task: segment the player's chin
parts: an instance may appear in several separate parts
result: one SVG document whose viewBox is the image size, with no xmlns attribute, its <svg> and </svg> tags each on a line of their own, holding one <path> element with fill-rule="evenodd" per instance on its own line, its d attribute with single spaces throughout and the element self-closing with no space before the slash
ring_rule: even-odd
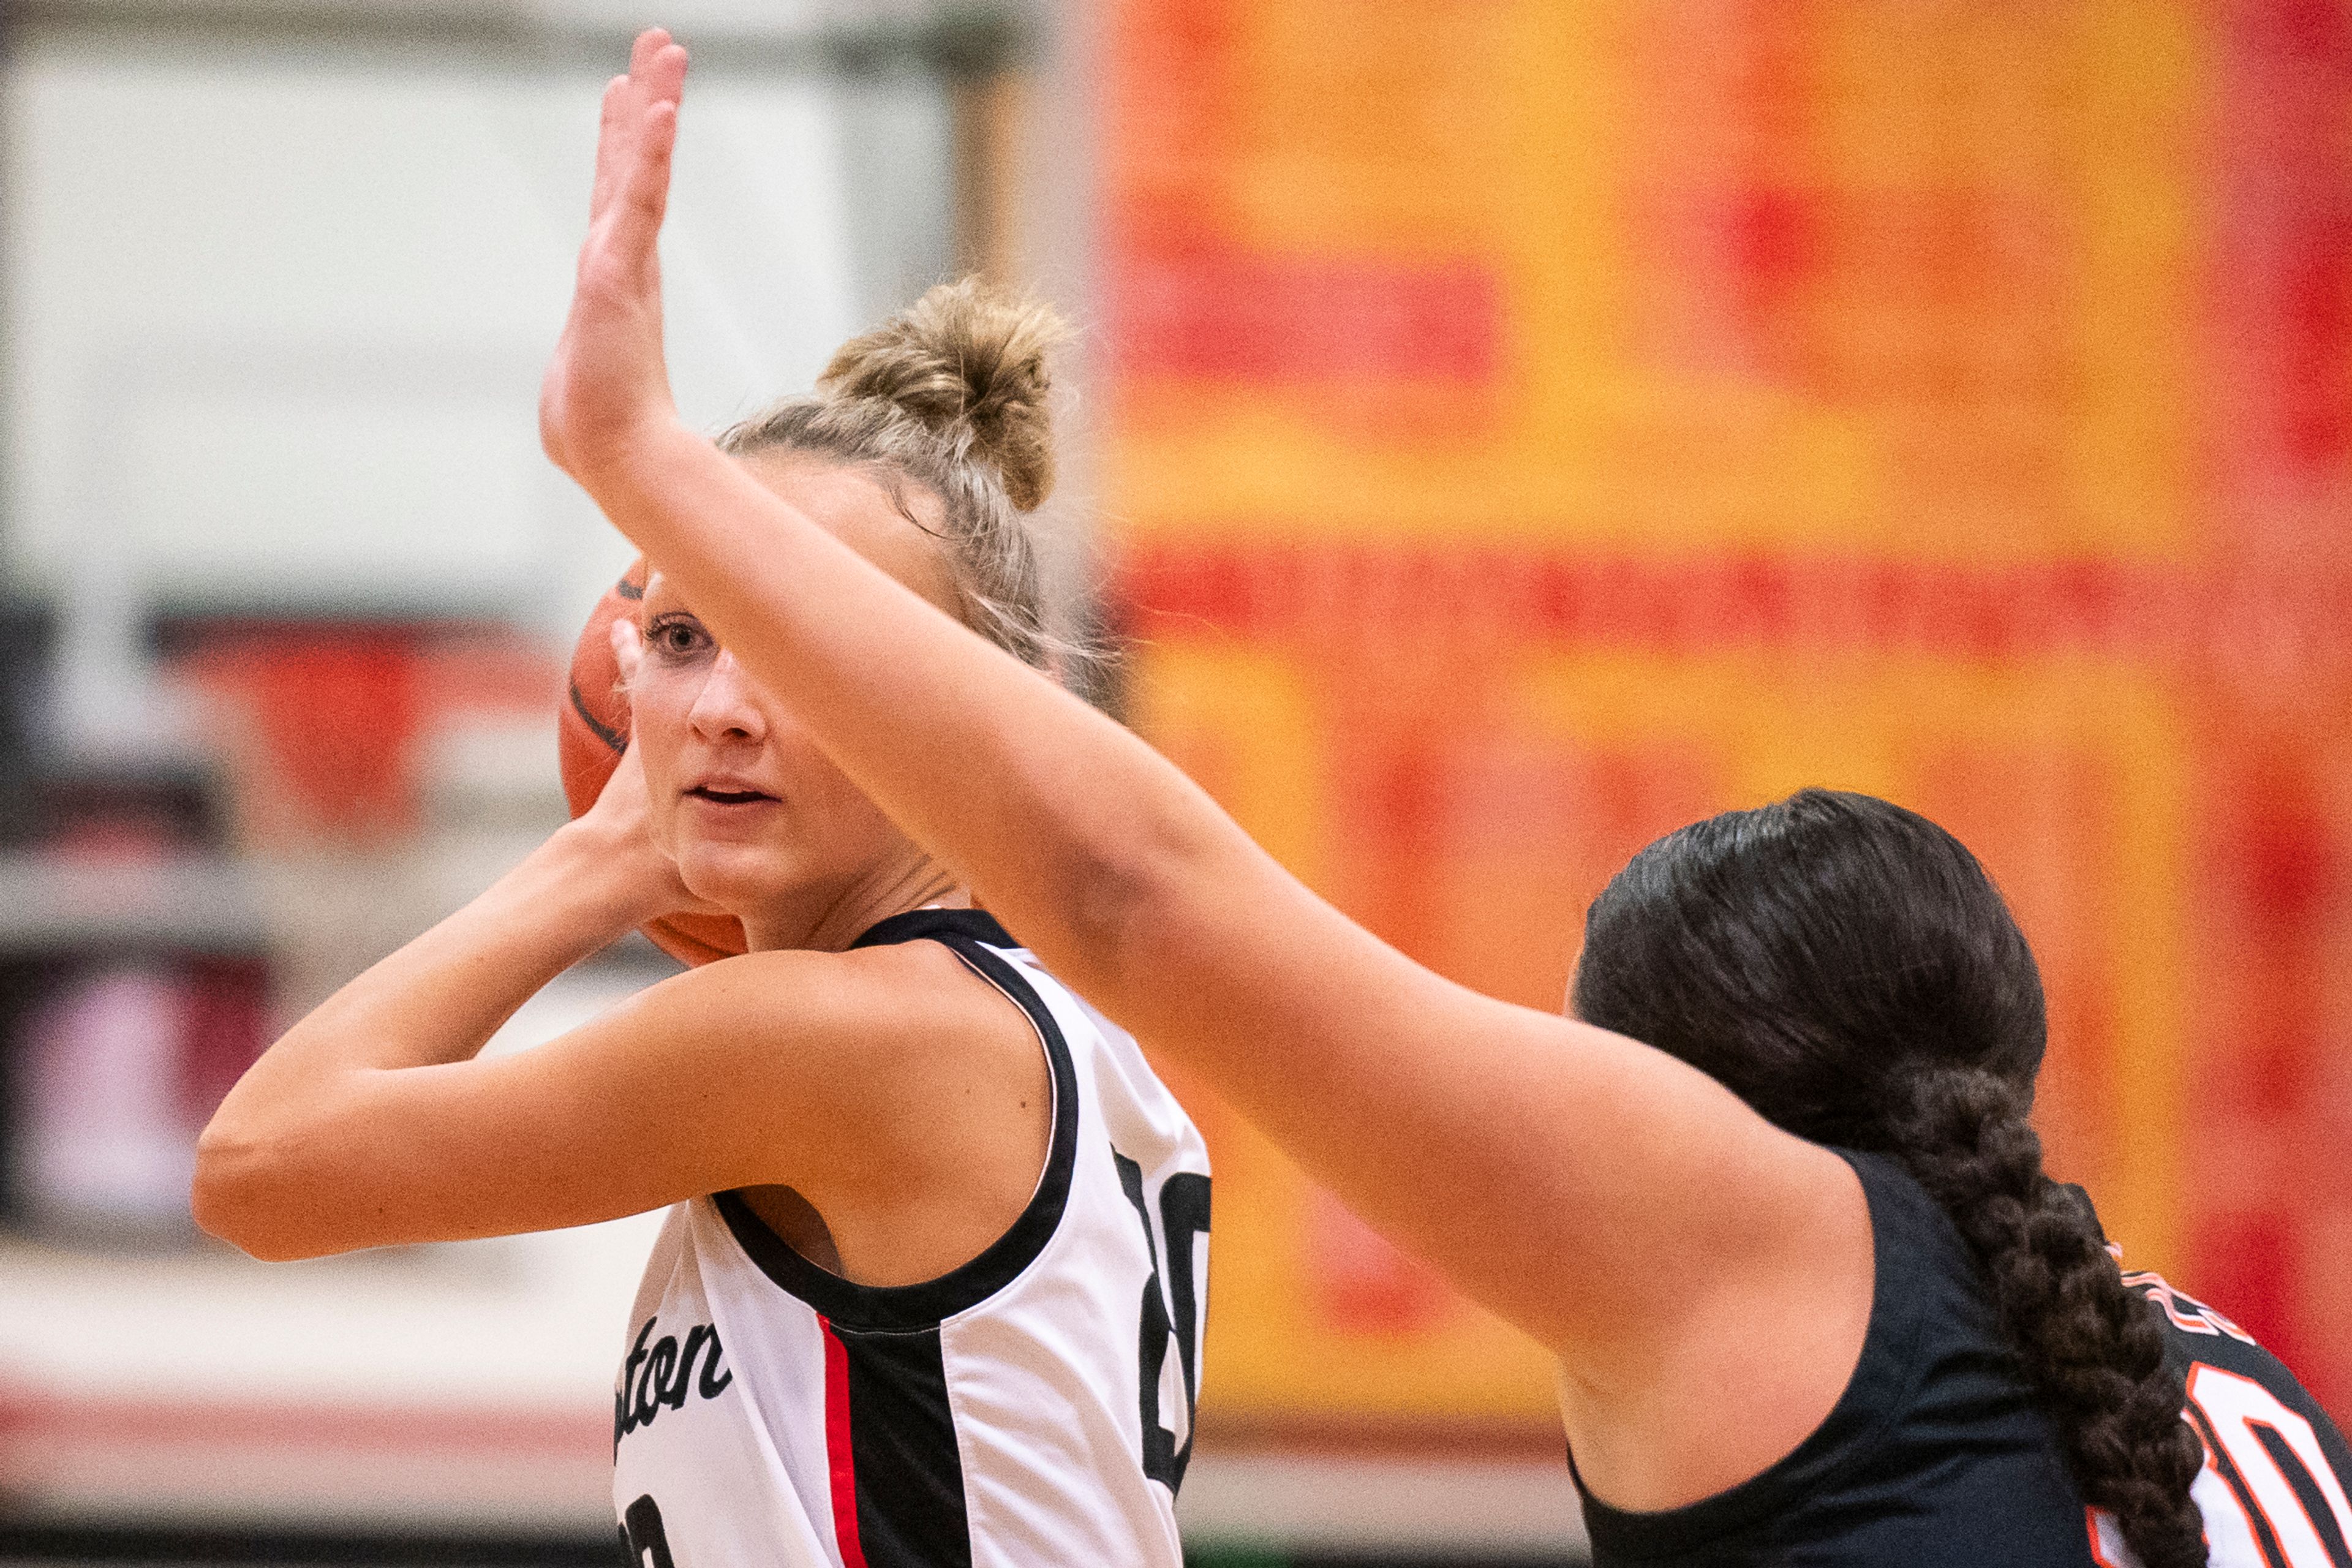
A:
<svg viewBox="0 0 2352 1568">
<path fill-rule="evenodd" d="M 790 897 L 804 877 L 796 855 L 766 844 L 719 841 L 681 843 L 676 856 L 680 879 L 689 892 L 740 917 Z"/>
</svg>

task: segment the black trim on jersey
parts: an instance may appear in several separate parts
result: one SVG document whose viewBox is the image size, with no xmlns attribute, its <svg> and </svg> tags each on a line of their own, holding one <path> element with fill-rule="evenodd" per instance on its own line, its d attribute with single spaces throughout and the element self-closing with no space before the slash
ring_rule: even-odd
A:
<svg viewBox="0 0 2352 1568">
<path fill-rule="evenodd" d="M 992 914 L 978 909 L 919 909 L 883 919 L 850 943 L 852 950 L 932 938 L 957 947 L 956 939 L 1006 950 L 1021 949 L 1024 944 L 1013 938 Z"/>
<path fill-rule="evenodd" d="M 846 1353 L 849 1424 L 859 1545 L 868 1568 L 971 1568 L 971 1538 L 961 1460 L 945 1379 L 940 1331 L 864 1332 L 835 1323 L 831 1331 Z"/>
<path fill-rule="evenodd" d="M 1077 1149 L 1079 1110 L 1076 1071 L 1067 1044 L 1048 1007 L 1018 970 L 992 949 L 1018 947 L 992 917 L 975 910 L 918 910 L 882 921 L 851 945 L 856 948 L 921 940 L 937 940 L 1022 1009 L 1041 1039 L 1048 1059 L 1055 1096 L 1052 1135 L 1045 1170 L 1030 1202 L 1006 1232 L 973 1259 L 932 1280 L 901 1287 L 860 1286 L 808 1260 L 778 1236 L 732 1190 L 713 1194 L 715 1206 L 746 1255 L 772 1281 L 845 1330 L 904 1332 L 936 1329 L 941 1321 L 977 1305 L 1008 1285 L 1034 1261 L 1057 1229 L 1070 1193 Z"/>
</svg>

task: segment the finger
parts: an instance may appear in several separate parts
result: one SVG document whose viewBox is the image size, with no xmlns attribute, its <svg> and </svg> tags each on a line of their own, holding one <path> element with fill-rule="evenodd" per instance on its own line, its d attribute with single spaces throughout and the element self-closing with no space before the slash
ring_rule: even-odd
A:
<svg viewBox="0 0 2352 1568">
<path fill-rule="evenodd" d="M 626 107 L 631 99 L 631 84 L 627 76 L 615 76 L 607 83 L 602 98 L 599 130 L 592 190 L 591 220 L 607 206 L 623 162 L 622 129 Z"/>
<path fill-rule="evenodd" d="M 640 34 L 633 44 L 628 71 L 608 83 L 604 96 L 594 194 L 592 202 L 592 217 L 603 210 L 622 183 L 642 130 L 643 110 L 647 101 L 646 77 L 664 47 L 672 47 L 667 32 L 654 27 Z"/>
<path fill-rule="evenodd" d="M 633 43 L 629 74 L 634 79 L 641 78 L 646 69 L 663 48 L 671 45 L 671 36 L 662 27 L 650 27 L 638 34 Z"/>
<path fill-rule="evenodd" d="M 616 617 L 608 627 L 608 639 L 620 676 L 621 684 L 625 688 L 635 682 L 643 657 L 643 643 L 635 624 L 625 617 Z"/>
<path fill-rule="evenodd" d="M 676 104 L 681 101 L 688 66 L 688 53 L 682 46 L 667 41 L 646 59 L 643 69 L 633 69 L 633 75 L 639 83 L 649 102 L 667 102 Z"/>
<path fill-rule="evenodd" d="M 637 265 L 651 261 L 667 205 L 678 113 L 675 102 L 656 102 L 646 108 L 640 135 L 610 211 L 616 252 Z"/>
</svg>

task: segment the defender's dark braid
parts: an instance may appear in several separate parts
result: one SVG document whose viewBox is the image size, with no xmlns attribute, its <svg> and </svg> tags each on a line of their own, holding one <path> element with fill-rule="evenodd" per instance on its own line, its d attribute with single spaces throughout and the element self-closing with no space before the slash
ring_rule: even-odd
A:
<svg viewBox="0 0 2352 1568">
<path fill-rule="evenodd" d="M 2187 1494 L 2201 1464 L 2201 1444 L 2181 1415 L 2186 1395 L 2181 1379 L 2165 1369 L 2163 1333 L 2146 1300 L 2126 1287 L 2090 1216 L 2043 1172 L 2041 1142 L 2025 1119 L 2030 1104 L 2016 1085 L 1985 1070 L 1945 1066 L 1918 1074 L 1890 1129 L 1890 1148 L 1951 1216 L 1981 1266 L 2010 1338 L 2057 1433 L 2084 1500 L 2111 1511 L 2145 1568 L 2202 1568 L 2209 1559 L 2199 1509 Z"/>
<path fill-rule="evenodd" d="M 2113 1513 L 2145 1568 L 2201 1568 L 2207 1560 L 2199 1512 L 2189 1494 L 2203 1456 L 2181 1413 L 2186 1391 L 2164 1368 L 2164 1330 L 2147 1300 L 2124 1287 L 2090 1213 L 2048 1178 L 2027 1115 L 2047 1039 L 2046 1001 L 2030 946 L 1983 868 L 1957 838 L 1919 815 L 1867 795 L 1807 789 L 1782 802 L 1697 822 L 1643 849 L 1591 906 L 1573 995 L 1577 1016 L 1645 1041 L 1710 1074 L 1780 1128 L 1825 1145 L 1876 1151 L 1900 1160 L 1956 1225 L 2014 1354 L 2025 1394 L 2040 1405 L 2082 1498 Z"/>
</svg>

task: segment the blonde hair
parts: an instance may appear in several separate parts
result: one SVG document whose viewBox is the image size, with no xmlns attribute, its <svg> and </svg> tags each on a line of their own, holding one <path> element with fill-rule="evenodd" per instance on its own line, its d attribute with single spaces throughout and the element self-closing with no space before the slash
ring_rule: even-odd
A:
<svg viewBox="0 0 2352 1568">
<path fill-rule="evenodd" d="M 814 395 L 785 399 L 722 433 L 718 445 L 737 456 L 782 447 L 880 470 L 903 514 L 940 542 L 963 606 L 965 624 L 1024 661 L 1076 682 L 1089 653 L 1049 626 L 1036 542 L 1026 516 L 1047 499 L 1055 484 L 1046 354 L 1070 336 L 1066 325 L 1048 305 L 993 289 L 975 277 L 934 287 L 899 315 L 842 345 L 817 380 Z M 904 479 L 932 491 L 943 504 L 940 527 L 931 529 L 914 518 L 894 481 Z"/>
</svg>

